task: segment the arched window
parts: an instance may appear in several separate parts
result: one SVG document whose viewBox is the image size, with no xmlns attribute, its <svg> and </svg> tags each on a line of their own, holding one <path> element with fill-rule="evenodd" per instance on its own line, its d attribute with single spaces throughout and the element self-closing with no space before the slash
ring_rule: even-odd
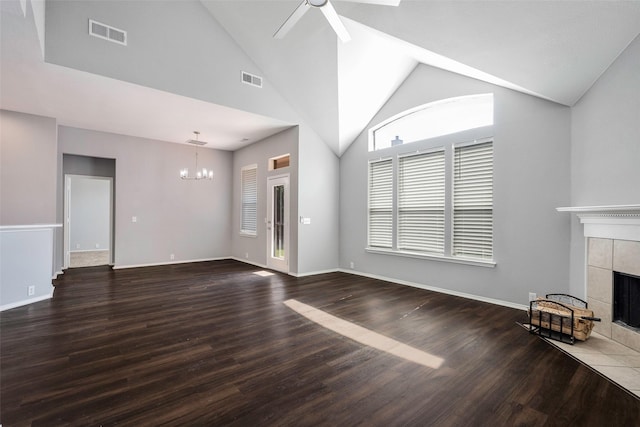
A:
<svg viewBox="0 0 640 427">
<path fill-rule="evenodd" d="M 447 99 L 420 106 L 397 115 L 370 130 L 368 181 L 368 244 L 366 250 L 373 253 L 418 257 L 494 267 L 493 247 L 493 94 L 481 94 Z"/>
<path fill-rule="evenodd" d="M 401 145 L 481 127 L 493 125 L 493 94 L 479 94 L 445 99 L 420 106 L 403 112 L 389 119 L 370 130 L 369 151 L 375 151 L 394 146 Z"/>
</svg>

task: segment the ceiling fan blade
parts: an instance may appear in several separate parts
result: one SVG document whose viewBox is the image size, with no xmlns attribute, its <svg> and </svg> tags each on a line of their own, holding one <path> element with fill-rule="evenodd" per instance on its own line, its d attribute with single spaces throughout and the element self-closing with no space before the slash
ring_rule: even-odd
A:
<svg viewBox="0 0 640 427">
<path fill-rule="evenodd" d="M 343 0 L 341 1 L 348 2 L 371 4 L 389 6 L 398 6 L 401 1 L 402 0 Z"/>
<path fill-rule="evenodd" d="M 285 37 L 285 36 L 310 8 L 307 2 L 304 0 L 300 4 L 280 27 L 276 32 L 273 37 L 277 39 L 281 39 Z"/>
<path fill-rule="evenodd" d="M 320 9 L 342 42 L 347 42 L 351 40 L 351 38 L 346 28 L 340 19 L 338 15 L 330 1 L 328 1 L 324 6 L 320 7 Z"/>
</svg>

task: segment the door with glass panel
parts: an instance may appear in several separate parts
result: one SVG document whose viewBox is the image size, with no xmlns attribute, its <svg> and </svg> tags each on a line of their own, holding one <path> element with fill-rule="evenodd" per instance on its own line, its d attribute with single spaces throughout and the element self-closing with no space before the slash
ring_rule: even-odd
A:
<svg viewBox="0 0 640 427">
<path fill-rule="evenodd" d="M 267 193 L 268 197 L 267 204 L 267 226 L 268 240 L 267 266 L 272 269 L 284 272 L 289 272 L 289 182 L 289 175 L 268 178 L 268 184 Z"/>
</svg>

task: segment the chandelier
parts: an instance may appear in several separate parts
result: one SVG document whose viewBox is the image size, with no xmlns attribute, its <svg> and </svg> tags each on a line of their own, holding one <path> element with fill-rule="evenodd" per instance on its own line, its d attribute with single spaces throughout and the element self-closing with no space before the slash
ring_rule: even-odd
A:
<svg viewBox="0 0 640 427">
<path fill-rule="evenodd" d="M 180 178 L 184 180 L 201 180 L 205 179 L 212 180 L 213 178 L 213 170 L 207 170 L 206 168 L 198 169 L 198 146 L 202 146 L 207 144 L 206 142 L 198 140 L 200 132 L 198 131 L 194 131 L 195 139 L 190 139 L 185 142 L 196 146 L 195 159 L 195 169 L 196 173 L 195 176 L 189 176 L 189 169 L 185 168 L 180 170 Z"/>
</svg>

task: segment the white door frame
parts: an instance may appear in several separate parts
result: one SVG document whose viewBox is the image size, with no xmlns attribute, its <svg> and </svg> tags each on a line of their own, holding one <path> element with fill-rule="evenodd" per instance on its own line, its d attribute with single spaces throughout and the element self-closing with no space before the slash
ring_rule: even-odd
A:
<svg viewBox="0 0 640 427">
<path fill-rule="evenodd" d="M 289 173 L 283 175 L 271 176 L 267 178 L 267 209 L 265 221 L 267 226 L 267 267 L 271 269 L 287 273 L 289 272 L 290 247 L 289 243 L 290 225 L 290 202 Z M 273 198 L 274 200 L 273 189 L 275 186 L 284 186 L 284 205 L 283 226 L 284 242 L 283 240 L 284 252 L 284 256 L 281 258 L 273 256 L 273 251 L 274 233 L 275 229 L 273 226 Z"/>
<path fill-rule="evenodd" d="M 109 196 L 110 200 L 109 211 L 109 264 L 113 265 L 113 248 L 114 244 L 113 237 L 113 204 L 114 200 L 113 193 L 113 177 L 108 177 L 71 174 L 64 174 L 64 217 L 63 230 L 64 254 L 63 269 L 69 268 L 70 262 L 70 245 L 71 203 L 71 178 L 80 178 L 104 180 L 109 181 Z"/>
</svg>

